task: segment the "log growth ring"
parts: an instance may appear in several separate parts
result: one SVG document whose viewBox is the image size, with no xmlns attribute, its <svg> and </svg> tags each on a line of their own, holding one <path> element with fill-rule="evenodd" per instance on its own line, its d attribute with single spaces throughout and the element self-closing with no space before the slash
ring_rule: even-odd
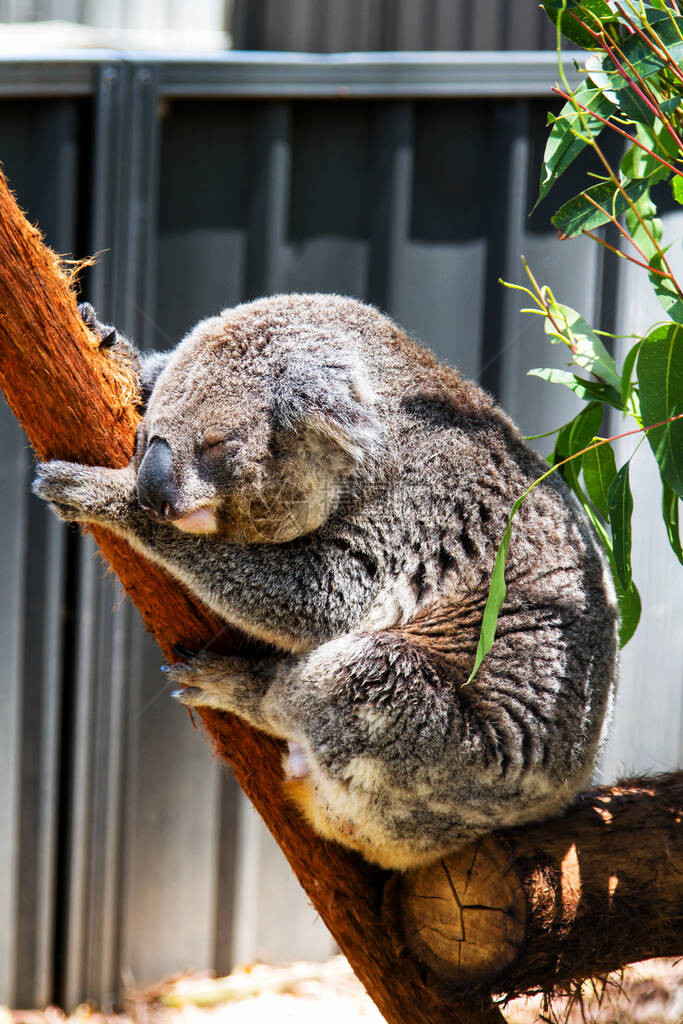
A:
<svg viewBox="0 0 683 1024">
<path fill-rule="evenodd" d="M 398 899 L 406 946 L 431 967 L 438 976 L 449 979 L 459 988 L 472 988 L 485 981 L 489 983 L 513 962 L 524 939 L 527 913 L 527 901 L 519 876 L 511 868 L 503 845 L 489 836 L 428 866 L 407 873 L 401 878 Z"/>
</svg>

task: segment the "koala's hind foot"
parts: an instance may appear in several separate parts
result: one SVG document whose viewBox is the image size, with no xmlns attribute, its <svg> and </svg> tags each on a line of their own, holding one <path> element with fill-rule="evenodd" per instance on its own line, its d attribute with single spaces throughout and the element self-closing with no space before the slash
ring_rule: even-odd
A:
<svg viewBox="0 0 683 1024">
<path fill-rule="evenodd" d="M 210 707 L 235 713 L 251 722 L 256 727 L 269 732 L 273 731 L 265 713 L 263 701 L 273 680 L 273 670 L 268 660 L 251 660 L 243 657 L 219 655 L 203 650 L 186 661 L 177 662 L 163 668 L 171 680 L 180 686 L 171 694 L 175 699 L 189 707 Z"/>
</svg>

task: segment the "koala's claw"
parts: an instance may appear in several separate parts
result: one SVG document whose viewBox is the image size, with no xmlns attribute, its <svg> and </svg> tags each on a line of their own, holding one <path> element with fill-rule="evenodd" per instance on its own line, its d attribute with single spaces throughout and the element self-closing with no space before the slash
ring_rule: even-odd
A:
<svg viewBox="0 0 683 1024">
<path fill-rule="evenodd" d="M 95 324 L 97 320 L 95 308 L 88 302 L 83 302 L 78 304 L 78 312 L 84 324 L 89 327 Z"/>
<path fill-rule="evenodd" d="M 183 704 L 187 706 L 195 706 L 200 705 L 205 702 L 206 698 L 202 689 L 196 686 L 185 686 L 171 692 L 171 697 Z"/>
<path fill-rule="evenodd" d="M 182 644 L 174 644 L 172 648 L 173 652 L 178 656 L 178 658 L 185 662 L 190 661 L 196 656 L 198 652 L 194 651 Z"/>
</svg>

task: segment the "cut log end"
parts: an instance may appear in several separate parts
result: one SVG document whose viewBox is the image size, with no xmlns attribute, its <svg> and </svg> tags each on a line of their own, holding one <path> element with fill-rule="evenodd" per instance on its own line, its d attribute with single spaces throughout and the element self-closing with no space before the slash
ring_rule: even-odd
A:
<svg viewBox="0 0 683 1024">
<path fill-rule="evenodd" d="M 629 963 L 655 956 L 683 954 L 683 772 L 650 778 L 628 780 L 614 787 L 597 788 L 583 795 L 572 808 L 553 821 L 523 826 L 488 837 L 424 869 L 407 873 L 386 891 L 385 916 L 392 929 L 397 948 L 408 947 L 452 990 L 479 989 L 511 995 L 540 990 L 548 993 L 566 991 L 580 979 L 609 973 Z"/>
<path fill-rule="evenodd" d="M 509 870 L 509 861 L 501 843 L 488 837 L 473 845 L 468 846 L 429 866 L 402 876 L 399 892 L 400 911 L 406 945 L 439 976 L 448 979 L 456 988 L 469 989 L 490 981 L 503 972 L 515 958 L 524 939 L 527 902 L 518 874 Z"/>
</svg>

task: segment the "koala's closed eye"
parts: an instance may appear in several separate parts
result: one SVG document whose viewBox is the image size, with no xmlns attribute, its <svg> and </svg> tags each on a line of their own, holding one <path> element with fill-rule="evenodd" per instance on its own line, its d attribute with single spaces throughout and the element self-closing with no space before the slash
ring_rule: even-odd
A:
<svg viewBox="0 0 683 1024">
<path fill-rule="evenodd" d="M 199 445 L 198 449 L 200 456 L 221 456 L 230 459 L 234 459 L 238 454 L 243 442 L 231 436 L 227 436 L 223 434 L 208 434 L 202 440 Z"/>
<path fill-rule="evenodd" d="M 227 442 L 227 438 L 222 435 L 218 435 L 210 434 L 203 438 L 199 449 L 203 452 L 216 452 L 223 449 Z"/>
</svg>

